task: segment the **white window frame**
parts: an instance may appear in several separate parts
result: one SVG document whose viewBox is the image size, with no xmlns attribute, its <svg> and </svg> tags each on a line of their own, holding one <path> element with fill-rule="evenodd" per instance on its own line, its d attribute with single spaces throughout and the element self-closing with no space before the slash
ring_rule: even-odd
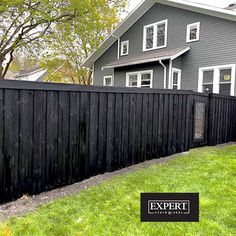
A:
<svg viewBox="0 0 236 236">
<path fill-rule="evenodd" d="M 132 75 L 137 75 L 137 88 L 141 88 L 141 76 L 144 74 L 148 74 L 152 75 L 150 77 L 150 88 L 154 87 L 153 86 L 153 70 L 144 70 L 146 71 L 142 71 L 130 72 L 126 73 L 126 87 L 132 87 L 130 86 L 129 85 L 129 76 Z M 146 88 L 148 88 L 147 86 Z"/>
<path fill-rule="evenodd" d="M 203 72 L 206 71 L 212 70 L 214 71 L 213 76 L 213 93 L 219 94 L 220 88 L 220 84 L 222 84 L 222 82 L 220 82 L 220 70 L 225 69 L 231 69 L 231 88 L 230 95 L 233 96 L 235 95 L 235 83 L 236 65 L 234 64 L 231 64 L 227 65 L 221 65 L 217 66 L 205 67 L 199 68 L 198 88 L 198 92 L 203 92 Z"/>
<path fill-rule="evenodd" d="M 195 22 L 197 23 L 194 23 L 187 25 L 186 37 L 186 41 L 187 43 L 199 41 L 200 39 L 200 22 Z M 190 31 L 192 27 L 193 27 L 196 26 L 197 30 L 197 38 L 192 40 L 190 38 Z"/>
<path fill-rule="evenodd" d="M 129 40 L 125 40 L 127 41 L 122 41 L 121 44 L 121 56 L 124 56 L 129 54 Z M 123 52 L 124 48 L 124 45 L 127 44 L 127 53 L 125 53 Z"/>
<path fill-rule="evenodd" d="M 143 51 L 149 51 L 157 49 L 159 49 L 167 47 L 167 43 L 168 29 L 168 19 L 167 19 L 165 20 L 164 20 L 151 24 L 144 26 L 143 31 Z M 165 23 L 165 44 L 162 46 L 157 47 L 157 31 L 158 25 L 164 24 L 162 23 Z M 154 27 L 153 38 L 154 36 L 153 41 L 153 48 L 147 49 L 146 46 L 146 38 L 147 28 L 153 27 L 152 26 Z"/>
<path fill-rule="evenodd" d="M 109 76 L 104 76 L 103 79 L 103 85 L 105 86 L 109 86 L 107 87 L 111 86 L 114 86 L 114 80 L 112 75 L 107 75 Z M 107 78 L 111 78 L 111 85 L 106 85 L 106 80 Z"/>
<path fill-rule="evenodd" d="M 177 89 L 180 90 L 181 88 L 182 73 L 182 71 L 180 69 L 174 68 L 172 70 L 172 78 L 171 85 L 171 89 L 173 89 L 174 85 L 173 83 L 174 79 L 173 81 L 174 75 L 174 73 L 178 73 L 178 80 Z"/>
</svg>

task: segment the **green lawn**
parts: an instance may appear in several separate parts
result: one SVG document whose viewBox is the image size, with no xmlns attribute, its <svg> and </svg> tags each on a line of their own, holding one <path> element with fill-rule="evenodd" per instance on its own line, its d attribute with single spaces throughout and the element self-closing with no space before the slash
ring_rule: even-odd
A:
<svg viewBox="0 0 236 236">
<path fill-rule="evenodd" d="M 195 236 L 236 235 L 236 146 L 228 146 L 224 148 L 210 148 L 194 149 L 187 155 L 182 155 L 178 158 L 166 163 L 153 165 L 149 167 L 122 176 L 116 177 L 98 186 L 82 191 L 76 196 L 71 196 L 55 201 L 48 205 L 41 207 L 35 212 L 19 218 L 12 219 L 0 227 L 2 232 L 6 235 L 48 235 L 52 236 L 69 235 L 83 235 L 87 236 L 92 235 L 130 235 L 138 235 L 142 236 L 149 235 L 176 235 L 180 236 L 191 235 Z M 200 223 L 140 223 L 140 192 L 200 192 Z"/>
</svg>

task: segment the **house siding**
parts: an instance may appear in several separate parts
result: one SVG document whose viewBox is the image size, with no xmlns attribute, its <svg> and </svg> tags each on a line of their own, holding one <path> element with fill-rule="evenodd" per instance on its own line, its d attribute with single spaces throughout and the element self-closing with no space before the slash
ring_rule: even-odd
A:
<svg viewBox="0 0 236 236">
<path fill-rule="evenodd" d="M 198 87 L 198 76 L 199 68 L 204 67 L 231 64 L 236 64 L 236 26 L 235 22 L 186 10 L 160 4 L 156 4 L 151 8 L 121 37 L 121 41 L 129 40 L 129 53 L 128 57 L 135 57 L 141 54 L 150 52 L 143 52 L 143 26 L 163 20 L 168 19 L 168 34 L 167 47 L 163 49 L 156 49 L 161 51 L 162 50 L 171 49 L 188 46 L 191 46 L 191 50 L 180 57 L 173 62 L 173 66 L 182 70 L 182 89 L 193 90 L 197 91 Z M 196 42 L 186 43 L 186 35 L 187 25 L 200 21 L 200 40 Z M 95 67 L 104 65 L 116 60 L 116 57 L 104 58 L 104 55 L 111 54 L 117 54 L 117 43 L 115 47 L 114 44 L 108 51 L 114 50 L 112 52 L 107 52 L 100 58 L 98 60 Z M 119 80 L 125 79 L 120 71 L 115 79 L 115 84 L 124 84 L 116 81 Z M 100 79 L 101 73 L 96 73 L 100 68 L 95 68 L 95 81 Z M 160 83 L 154 82 L 154 89 Z M 143 65 L 138 67 L 141 71 L 143 69 Z M 156 76 L 157 80 L 160 76 Z"/>
</svg>

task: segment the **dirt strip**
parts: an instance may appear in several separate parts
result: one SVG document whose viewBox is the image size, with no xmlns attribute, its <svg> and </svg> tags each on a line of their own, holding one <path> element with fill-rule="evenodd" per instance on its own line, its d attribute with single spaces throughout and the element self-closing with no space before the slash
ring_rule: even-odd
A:
<svg viewBox="0 0 236 236">
<path fill-rule="evenodd" d="M 183 153 L 181 154 L 176 154 L 168 157 L 147 161 L 143 163 L 125 168 L 111 173 L 107 173 L 93 177 L 87 180 L 71 185 L 46 192 L 33 196 L 25 196 L 15 201 L 8 203 L 0 205 L 0 222 L 3 222 L 8 219 L 15 216 L 21 216 L 25 214 L 33 211 L 39 206 L 50 202 L 54 200 L 65 196 L 78 194 L 82 190 L 86 189 L 92 186 L 96 186 L 105 181 L 115 176 L 117 176 L 132 172 L 138 169 L 143 168 L 149 167 L 150 165 L 167 162 L 176 158 L 179 156 L 188 153 Z M 228 143 L 230 144 L 219 145 L 216 147 L 223 147 L 227 145 L 235 145 L 236 143 Z"/>
</svg>

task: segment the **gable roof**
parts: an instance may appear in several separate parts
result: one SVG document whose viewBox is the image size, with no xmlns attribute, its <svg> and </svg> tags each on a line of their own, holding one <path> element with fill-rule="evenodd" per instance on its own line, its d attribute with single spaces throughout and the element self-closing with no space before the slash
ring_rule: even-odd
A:
<svg viewBox="0 0 236 236">
<path fill-rule="evenodd" d="M 229 10 L 207 5 L 192 2 L 184 0 L 143 0 L 118 26 L 102 43 L 97 50 L 88 57 L 83 63 L 84 66 L 92 68 L 95 61 L 111 46 L 117 41 L 117 37 L 121 37 L 134 23 L 138 20 L 156 3 L 158 3 L 187 10 L 224 19 L 234 21 L 236 21 L 236 11 Z"/>
<path fill-rule="evenodd" d="M 171 59 L 173 60 L 178 57 L 190 50 L 190 46 L 186 47 L 179 48 L 160 51 L 156 50 L 150 53 L 145 52 L 145 53 L 139 56 L 134 57 L 136 58 L 130 57 L 131 58 L 126 57 L 109 64 L 103 67 L 103 68 L 107 69 L 108 68 L 117 68 L 127 66 L 140 64 L 154 62 L 161 60 L 166 60 Z"/>
</svg>

